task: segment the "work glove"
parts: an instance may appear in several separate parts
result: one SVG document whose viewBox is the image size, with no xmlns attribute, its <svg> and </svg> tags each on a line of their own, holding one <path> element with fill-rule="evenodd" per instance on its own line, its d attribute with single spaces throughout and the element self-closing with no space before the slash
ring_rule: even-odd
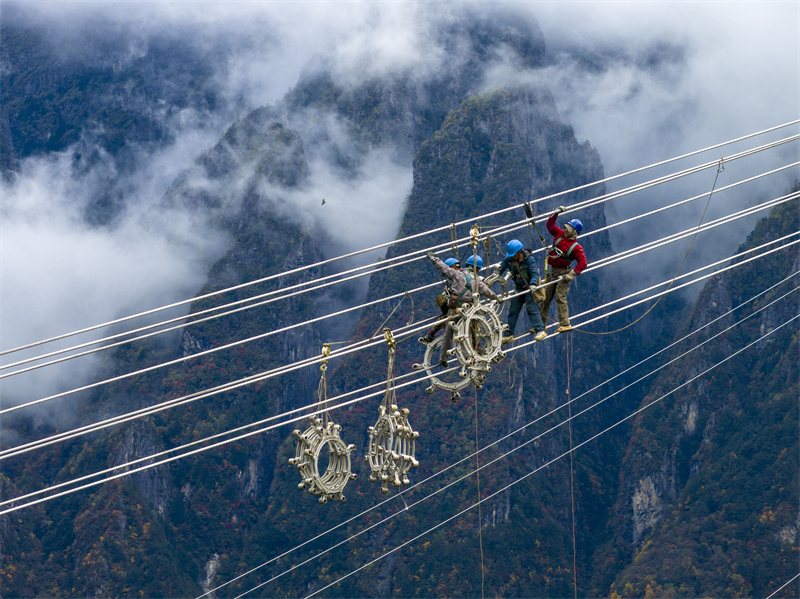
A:
<svg viewBox="0 0 800 599">
<path fill-rule="evenodd" d="M 494 275 L 499 276 L 500 276 L 501 272 L 501 270 L 499 266 L 496 266 L 494 269 Z"/>
<path fill-rule="evenodd" d="M 573 270 L 571 270 L 563 276 L 564 280 L 569 283 L 570 282 L 575 278 L 576 274 Z"/>
<path fill-rule="evenodd" d="M 433 252 L 432 251 L 428 251 L 426 254 L 426 255 L 432 262 L 435 258 L 435 256 Z"/>
<path fill-rule="evenodd" d="M 557 209 L 557 213 L 562 213 L 566 211 L 566 207 L 562 205 L 560 205 Z"/>
</svg>

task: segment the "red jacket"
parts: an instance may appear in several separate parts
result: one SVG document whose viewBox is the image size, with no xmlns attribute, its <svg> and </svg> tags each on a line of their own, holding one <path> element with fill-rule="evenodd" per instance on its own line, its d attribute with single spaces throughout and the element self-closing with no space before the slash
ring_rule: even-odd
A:
<svg viewBox="0 0 800 599">
<path fill-rule="evenodd" d="M 549 264 L 556 268 L 569 268 L 572 260 L 577 260 L 577 266 L 573 269 L 576 275 L 580 274 L 587 266 L 587 261 L 582 247 L 577 241 L 568 239 L 566 237 L 565 231 L 555 224 L 559 213 L 555 213 L 546 221 L 546 226 L 548 230 L 555 239 L 560 239 L 556 247 L 565 255 L 574 246 L 569 257 L 564 259 L 551 249 L 548 253 L 547 260 Z"/>
</svg>

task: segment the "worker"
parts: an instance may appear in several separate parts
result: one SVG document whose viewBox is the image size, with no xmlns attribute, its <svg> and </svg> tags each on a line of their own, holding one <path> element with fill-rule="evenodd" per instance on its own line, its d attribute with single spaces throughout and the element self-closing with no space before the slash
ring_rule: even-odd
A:
<svg viewBox="0 0 800 599">
<path fill-rule="evenodd" d="M 555 297 L 558 312 L 559 326 L 556 332 L 560 333 L 571 331 L 567 300 L 567 295 L 571 281 L 587 267 L 587 261 L 582 247 L 576 240 L 583 228 L 581 221 L 577 219 L 570 220 L 563 230 L 556 225 L 557 217 L 567 209 L 560 205 L 547 221 L 546 226 L 554 240 L 546 259 L 551 269 L 546 269 L 545 283 L 558 280 L 555 285 L 548 285 L 545 289 L 545 298 L 541 306 L 542 319 L 546 322 L 553 297 Z M 577 261 L 575 268 L 570 268 L 572 261 Z"/>
<path fill-rule="evenodd" d="M 455 310 L 461 305 L 473 302 L 473 294 L 477 293 L 494 301 L 499 301 L 498 296 L 480 280 L 477 274 L 480 267 L 474 263 L 470 264 L 470 260 L 466 261 L 471 268 L 464 271 L 452 268 L 429 251 L 427 255 L 437 269 L 448 281 L 450 289 L 449 296 L 449 306 L 451 315 L 455 314 Z M 453 327 L 449 325 L 445 327 L 445 333 L 441 348 L 439 364 L 444 368 L 448 367 L 447 354 L 452 345 L 453 335 Z M 478 262 L 482 267 L 482 260 Z"/>
<path fill-rule="evenodd" d="M 473 272 L 477 276 L 479 276 L 479 272 L 483 267 L 483 262 L 481 256 L 470 255 L 466 262 L 469 271 Z M 481 276 L 480 278 L 481 282 L 483 279 Z"/>
<path fill-rule="evenodd" d="M 437 304 L 440 308 L 442 314 L 442 318 L 447 316 L 449 309 L 448 305 L 450 289 L 450 284 L 448 280 L 442 294 L 438 295 L 436 299 Z M 436 333 L 446 326 L 446 320 L 440 318 L 425 336 L 419 338 L 418 341 L 425 345 L 433 341 Z M 448 266 L 455 270 L 460 270 L 461 266 L 458 258 L 448 258 L 443 262 Z"/>
<path fill-rule="evenodd" d="M 506 255 L 496 270 L 497 275 L 502 275 L 506 270 L 510 271 L 516 287 L 516 294 L 511 298 L 507 323 L 508 327 L 507 334 L 502 337 L 502 344 L 513 343 L 515 329 L 519 315 L 524 303 L 531 324 L 530 333 L 534 335 L 535 341 L 540 341 L 547 336 L 540 312 L 532 293 L 531 286 L 537 285 L 539 280 L 539 271 L 534 256 L 530 251 L 523 249 L 523 245 L 519 240 L 513 239 L 506 245 Z"/>
</svg>

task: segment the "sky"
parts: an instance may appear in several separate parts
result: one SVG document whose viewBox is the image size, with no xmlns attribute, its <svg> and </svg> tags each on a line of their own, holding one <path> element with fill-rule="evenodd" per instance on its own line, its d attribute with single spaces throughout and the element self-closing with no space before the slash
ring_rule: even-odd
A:
<svg viewBox="0 0 800 599">
<path fill-rule="evenodd" d="M 132 173 L 113 173 L 114 163 L 105 156 L 78 178 L 69 170 L 76 148 L 23 161 L 16 181 L 0 183 L 0 219 L 0 345 L 5 349 L 191 296 L 203 283 L 207 269 L 226 247 L 227 239 L 186 213 L 156 225 L 147 216 L 179 174 L 189 168 L 200 152 L 214 144 L 230 124 L 254 108 L 277 102 L 297 81 L 306 63 L 321 55 L 331 60 L 337 81 L 351 85 L 365 77 L 405 71 L 435 72 L 444 56 L 434 33 L 467 11 L 499 11 L 498 4 L 378 2 L 96 2 L 28 2 L 23 11 L 29 21 L 47 28 L 56 47 L 80 60 L 96 61 L 105 40 L 128 40 L 121 60 L 141 55 L 155 36 L 176 37 L 210 60 L 213 84 L 226 101 L 215 111 L 177 110 L 166 122 L 175 142 L 154 152 L 142 152 Z M 547 48 L 547 65 L 534 77 L 552 90 L 560 116 L 599 151 L 607 177 L 782 123 L 800 118 L 800 3 L 799 2 L 516 2 L 502 6 L 541 31 Z M 394 238 L 412 182 L 411 167 L 377 153 L 368 157 L 360 174 L 350 181 L 337 180 L 322 161 L 311 164 L 311 186 L 293 198 L 302 211 L 330 192 L 343 198 L 328 214 L 343 252 Z M 606 216 L 611 222 L 712 189 L 713 170 L 607 205 Z M 54 392 L 90 376 L 100 362 L 88 359 L 64 369 L 0 383 L 0 394 L 14 402 Z M 698 224 L 703 202 L 672 214 L 616 230 L 610 235 L 616 250 Z M 800 171 L 796 169 L 712 198 L 707 220 L 782 194 Z M 127 211 L 109 227 L 88 226 L 82 215 L 94 187 L 112 174 L 125 182 Z M 648 283 L 670 277 L 687 245 L 675 247 L 617 270 L 619 280 Z M 719 180 L 720 187 L 800 158 L 797 144 L 727 165 Z M 701 241 L 703 251 L 692 255 L 688 267 L 731 254 L 753 226 L 752 217 Z M 486 76 L 486 89 L 521 76 L 501 60 Z M 679 163 L 680 167 L 713 160 L 755 144 L 747 142 Z M 664 168 L 607 185 L 611 191 L 670 171 Z M 797 126 L 759 139 L 759 143 L 800 131 Z"/>
</svg>

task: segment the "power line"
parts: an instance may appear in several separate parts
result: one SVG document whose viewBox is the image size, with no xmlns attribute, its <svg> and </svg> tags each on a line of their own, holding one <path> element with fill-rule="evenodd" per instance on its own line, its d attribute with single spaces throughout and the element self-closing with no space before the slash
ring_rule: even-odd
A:
<svg viewBox="0 0 800 599">
<path fill-rule="evenodd" d="M 448 466 L 406 489 L 401 490 L 398 495 L 407 493 L 460 464 L 466 462 L 482 452 L 506 440 L 590 393 L 699 332 L 792 278 L 797 272 L 782 281 L 761 292 L 692 332 L 618 374 L 573 399 L 500 438 L 480 450 Z M 701 343 L 592 405 L 591 409 L 612 398 L 702 347 L 706 344 L 745 322 L 772 305 L 799 289 L 795 288 L 789 292 L 756 310 L 741 320 L 710 337 Z M 240 579 L 343 526 L 396 498 L 396 496 L 383 501 L 289 550 L 201 595 L 199 599 Z M 241 596 L 266 585 L 296 568 L 304 565 L 378 526 L 387 522 L 404 511 L 403 509 L 371 525 L 342 541 L 260 584 Z M 546 435 L 565 423 L 564 422 L 526 441 L 520 445 L 492 460 L 491 464 L 485 464 L 481 469 L 502 459 Z M 436 495 L 471 476 L 474 472 L 469 472 L 432 493 L 413 503 L 412 507 Z"/>
<path fill-rule="evenodd" d="M 209 390 L 201 391 L 115 417 L 96 423 L 54 435 L 43 440 L 34 442 L 0 451 L 0 460 L 16 456 L 29 451 L 126 422 L 227 391 L 277 376 L 291 366 L 285 366 L 218 386 Z M 727 258 L 679 276 L 676 280 L 686 278 L 720 264 L 754 252 L 759 252 L 769 246 L 799 234 L 797 232 L 739 253 Z M 611 301 L 583 312 L 577 318 L 624 301 L 667 284 L 666 281 Z M 738 263 L 740 265 L 765 256 L 798 243 L 794 242 L 766 251 L 751 259 Z M 322 358 L 316 357 L 299 362 L 300 367 L 319 362 Z M 712 273 L 704 277 L 676 287 L 676 290 L 719 273 Z M 622 309 L 628 309 L 653 298 L 647 298 Z M 423 321 L 412 332 L 419 330 L 425 326 Z M 404 332 L 409 327 L 402 327 L 395 332 Z M 588 323 L 584 322 L 575 326 L 579 327 Z"/>
<path fill-rule="evenodd" d="M 275 376 L 272 370 L 252 376 L 207 390 L 198 392 L 133 412 L 109 419 L 100 423 L 85 426 L 38 441 L 31 442 L 22 446 L 17 446 L 0 452 L 0 460 L 7 459 L 40 448 L 93 432 L 174 407 L 202 399 Z M 800 243 L 799 240 L 762 253 L 757 256 L 737 263 L 723 269 L 672 288 L 667 292 L 671 293 L 708 278 Z M 586 321 L 576 324 L 574 328 L 579 328 L 596 321 L 647 302 L 662 294 L 657 294 Z M 577 318 L 628 299 L 642 292 L 638 292 L 607 303 L 602 306 L 592 308 L 576 316 Z M 283 416 L 309 409 L 314 406 L 306 406 L 259 421 L 256 425 L 277 419 Z M 371 388 L 370 386 L 333 398 L 329 402 Z M 763 245 L 733 256 L 732 259 L 753 251 L 762 249 Z M 707 268 L 702 268 L 679 277 L 683 279 Z M 666 281 L 648 289 L 652 289 L 665 285 Z M 252 425 L 246 425 L 233 430 L 242 430 Z M 518 337 L 519 340 L 529 334 L 525 334 Z M 402 375 L 399 380 L 411 375 Z M 458 368 L 456 367 L 442 372 L 447 372 Z M 374 394 L 362 399 L 372 398 Z M 425 326 L 411 331 L 421 330 Z M 370 346 L 382 344 L 378 342 Z M 418 380 L 426 380 L 428 376 Z M 382 385 L 384 381 L 374 386 Z"/>
<path fill-rule="evenodd" d="M 653 401 L 635 411 L 621 420 L 586 440 L 568 451 L 563 453 L 488 496 L 448 518 L 409 540 L 377 557 L 333 582 L 307 595 L 306 599 L 319 593 L 377 562 L 391 554 L 468 512 L 481 503 L 488 501 L 564 457 L 630 419 L 682 388 L 746 350 L 800 317 L 797 315 L 719 362 Z"/>
<path fill-rule="evenodd" d="M 309 287 L 310 285 L 359 271 L 372 265 L 353 269 L 290 287 L 265 293 L 186 315 L 173 318 L 102 338 L 53 351 L 0 366 L 0 371 L 100 344 L 105 345 L 6 374 L 0 375 L 0 379 L 103 351 L 219 318 L 279 301 L 305 293 L 319 290 L 333 284 L 337 284 L 415 262 L 419 257 L 389 264 L 384 263 L 370 271 L 338 279 L 330 283 Z M 634 221 L 651 216 L 705 197 L 705 193 L 587 232 L 582 238 L 597 234 Z M 713 191 L 715 194 L 799 165 L 799 161 L 745 179 Z M 527 223 L 511 228 L 513 223 L 488 231 L 486 235 L 495 236 L 499 233 L 508 233 L 526 227 Z M 248 305 L 202 318 L 195 318 L 249 302 L 255 302 Z M 182 323 L 177 325 L 135 337 L 130 336 L 138 333 L 167 326 L 176 323 Z M 464 240 L 456 243 L 456 247 L 469 245 L 469 237 Z M 291 294 L 286 292 L 299 287 L 307 287 Z M 326 317 L 339 316 L 347 311 L 339 311 Z M 448 245 L 446 243 L 431 247 L 436 250 Z M 356 310 L 364 306 L 358 306 L 347 310 Z M 123 338 L 123 340 L 113 343 L 107 342 Z M 388 301 L 397 297 L 393 296 L 383 300 Z M 532 253 L 537 253 L 544 250 L 538 249 Z M 187 322 L 190 317 L 196 319 Z M 427 251 L 421 250 L 413 254 Z M 424 287 L 409 292 L 413 292 Z"/>
<path fill-rule="evenodd" d="M 226 293 L 251 286 L 302 272 L 341 260 L 381 249 L 407 241 L 450 229 L 521 208 L 520 204 L 426 231 L 315 263 L 199 296 L 148 310 L 110 321 L 13 348 L 8 350 L 0 351 L 1 356 L 47 343 L 110 326 Z M 534 204 L 578 191 L 689 157 L 708 151 L 799 123 L 799 119 L 767 129 L 646 166 L 537 199 Z M 723 160 L 731 161 L 799 139 L 800 136 L 791 136 L 780 141 L 762 145 L 754 149 L 733 155 Z M 680 177 L 697 172 L 716 165 L 718 161 L 681 171 Z M 579 207 L 587 207 L 596 204 L 584 202 Z M 656 180 L 666 182 L 671 177 L 663 177 Z M 613 194 L 609 194 L 608 200 L 619 196 Z M 629 188 L 639 190 L 641 186 Z"/>
<path fill-rule="evenodd" d="M 712 229 L 788 201 L 800 196 L 800 191 L 738 212 L 703 225 L 699 230 L 695 227 L 666 237 L 620 253 L 600 261 L 591 267 L 587 268 L 587 272 L 609 265 L 672 242 L 677 241 L 687 236 Z M 119 381 L 162 368 L 179 364 L 194 359 L 264 338 L 274 334 L 273 331 L 264 333 L 169 361 L 150 366 L 139 370 L 114 377 L 55 394 L 0 410 L 0 415 L 49 401 L 69 395 Z M 292 325 L 291 328 L 303 325 Z M 293 370 L 297 368 L 290 368 L 285 371 Z M 283 368 L 278 371 L 283 374 Z"/>
<path fill-rule="evenodd" d="M 206 447 L 194 450 L 156 462 L 116 475 L 37 500 L 2 511 L 0 515 L 20 509 L 101 484 L 119 478 L 162 465 L 212 449 L 237 441 L 302 420 L 321 411 L 317 410 L 311 414 L 301 416 L 242 435 L 216 443 Z M 207 440 L 199 440 L 177 448 L 135 460 L 106 470 L 100 473 L 95 473 L 81 478 L 85 480 L 112 471 L 127 468 L 136 463 L 152 460 L 157 457 Z M 324 410 L 331 410 L 341 408 L 382 394 L 382 390 L 370 395 L 341 403 Z M 429 376 L 424 376 L 396 387 L 400 388 L 410 386 L 429 378 Z M 249 426 L 255 426 L 279 418 L 279 414 Z M 318 407 L 314 405 L 290 411 L 283 415 L 295 413 L 301 410 Z M 20 501 L 24 498 L 20 497 L 0 503 L 1 506 L 14 502 Z M 533 341 L 508 350 L 520 349 L 533 343 Z M 74 480 L 66 483 L 59 483 L 59 487 L 69 484 L 74 484 Z M 38 491 L 24 497 L 29 497 L 43 492 Z M 457 366 L 443 372 L 458 370 Z M 214 435 L 215 438 L 231 432 Z M 329 402 L 333 401 L 339 398 L 331 398 Z M 608 315 L 603 315 L 596 319 L 603 318 Z M 576 326 L 581 326 L 587 323 L 582 323 Z M 240 427 L 240 430 L 249 427 Z M 673 288 L 673 292 L 679 288 Z"/>
<path fill-rule="evenodd" d="M 774 596 L 780 591 L 791 583 L 799 577 L 800 577 L 800 573 L 798 573 L 798 574 L 788 581 L 768 596 L 766 599 L 770 599 Z"/>
</svg>

